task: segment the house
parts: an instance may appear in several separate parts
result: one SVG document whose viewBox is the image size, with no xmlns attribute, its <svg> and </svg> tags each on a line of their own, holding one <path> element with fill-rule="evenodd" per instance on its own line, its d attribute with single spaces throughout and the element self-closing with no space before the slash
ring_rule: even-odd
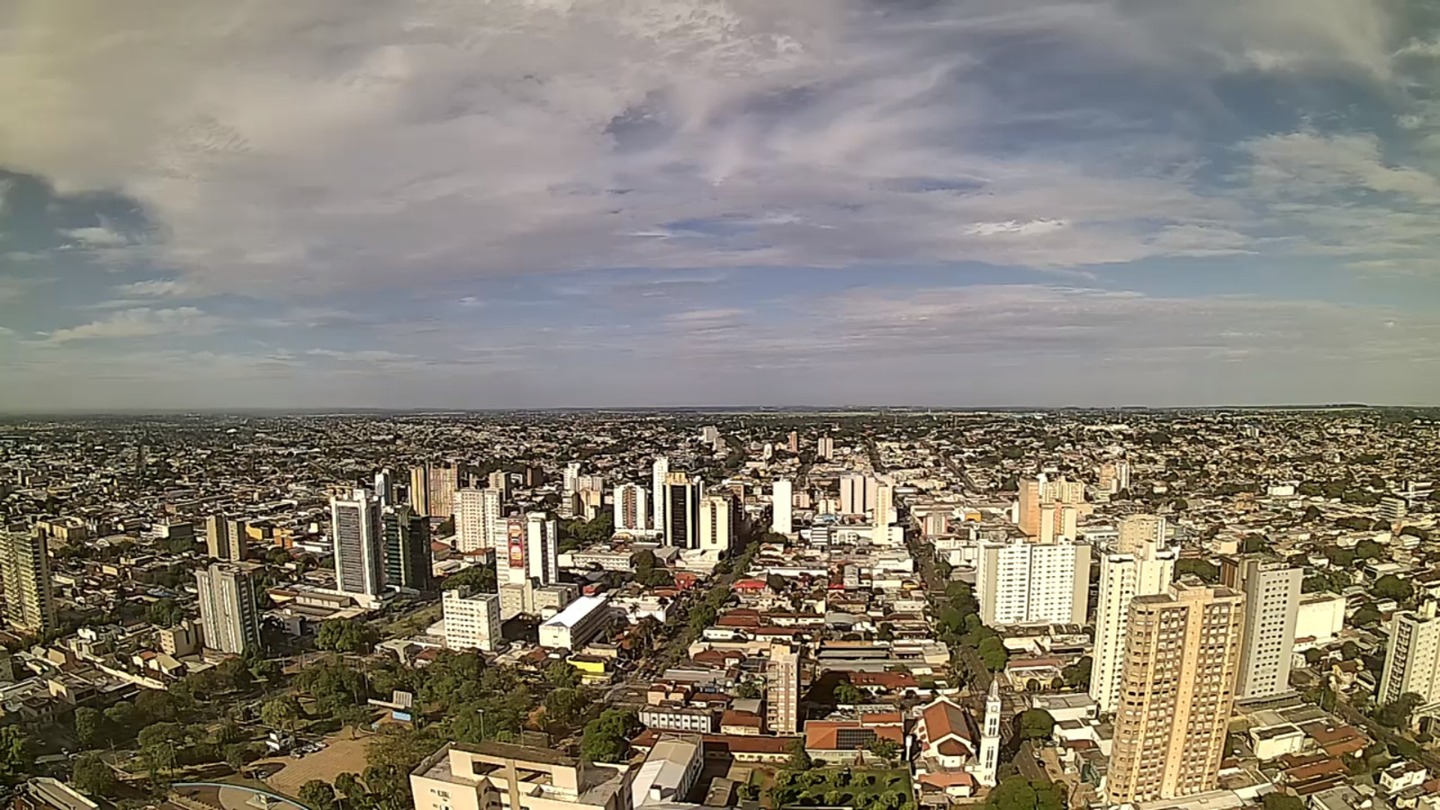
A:
<svg viewBox="0 0 1440 810">
<path fill-rule="evenodd" d="M 1404 760 L 1388 767 L 1379 774 L 1378 786 L 1387 794 L 1394 794 L 1411 787 L 1415 787 L 1424 783 L 1428 775 L 1427 770 L 1421 765 L 1412 761 Z"/>
</svg>

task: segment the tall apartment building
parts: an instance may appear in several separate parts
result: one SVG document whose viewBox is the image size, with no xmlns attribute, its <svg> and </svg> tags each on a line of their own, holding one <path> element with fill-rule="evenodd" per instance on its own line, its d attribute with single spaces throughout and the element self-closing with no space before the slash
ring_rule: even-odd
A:
<svg viewBox="0 0 1440 810">
<path fill-rule="evenodd" d="M 482 593 L 466 594 L 457 589 L 443 592 L 442 605 L 446 648 L 453 650 L 477 649 L 493 653 L 502 639 L 501 622 L 501 603 L 499 595 Z"/>
<path fill-rule="evenodd" d="M 982 544 L 979 550 L 976 593 L 980 604 L 982 622 L 991 626 L 1039 624 L 1083 624 L 1086 616 L 1090 545 L 1069 541 L 1046 544 L 1020 541 Z"/>
<path fill-rule="evenodd" d="M 652 468 L 652 477 L 651 500 L 652 515 L 650 528 L 659 531 L 664 531 L 666 526 L 665 515 L 665 485 L 669 472 L 668 459 L 662 456 L 655 459 Z"/>
<path fill-rule="evenodd" d="M 797 431 L 792 431 L 788 434 L 787 441 L 787 451 L 791 454 L 798 454 L 799 450 L 799 436 Z"/>
<path fill-rule="evenodd" d="M 874 523 L 879 531 L 876 538 L 884 536 L 884 529 L 895 522 L 894 495 L 894 489 L 893 484 L 886 480 L 877 483 L 875 494 L 875 501 L 872 505 Z"/>
<path fill-rule="evenodd" d="M 1102 463 L 1097 470 L 1098 489 L 1111 495 L 1130 488 L 1130 466 L 1124 458 Z"/>
<path fill-rule="evenodd" d="M 542 586 L 553 584 L 558 580 L 558 550 L 557 523 L 542 513 L 528 513 L 524 518 L 510 518 L 506 520 L 507 542 L 506 553 L 497 565 L 502 580 L 511 584 L 531 584 Z"/>
<path fill-rule="evenodd" d="M 228 519 L 220 515 L 212 515 L 207 518 L 206 525 L 207 554 L 214 559 L 240 561 L 248 557 L 248 527 L 245 521 Z"/>
<path fill-rule="evenodd" d="M 490 473 L 487 478 L 487 488 L 496 490 L 500 492 L 502 499 L 509 499 L 511 490 L 510 483 L 510 474 L 503 470 L 497 470 Z"/>
<path fill-rule="evenodd" d="M 461 479 L 464 472 L 463 465 L 452 463 L 426 464 L 410 468 L 410 506 L 418 513 L 429 517 L 450 518 L 454 513 L 454 493 L 461 488 Z"/>
<path fill-rule="evenodd" d="M 464 555 L 495 548 L 498 544 L 498 529 L 503 525 L 502 494 L 498 489 L 463 488 L 457 491 L 454 496 L 456 543 L 456 549 Z"/>
<path fill-rule="evenodd" d="M 1239 559 L 1223 558 L 1221 568 L 1221 583 L 1245 595 L 1245 619 L 1242 632 L 1240 667 L 1235 693 L 1238 699 L 1265 698 L 1290 692 L 1289 676 L 1302 583 L 1302 571 L 1279 561 L 1248 557 Z"/>
<path fill-rule="evenodd" d="M 381 542 L 382 523 L 379 504 L 366 489 L 355 489 L 349 497 L 331 496 L 331 526 L 336 584 L 336 591 L 355 597 L 360 603 L 372 603 L 381 595 L 383 584 L 383 550 Z"/>
<path fill-rule="evenodd" d="M 1136 597 L 1131 603 L 1120 697 L 1114 719 L 1114 736 L 1106 792 L 1111 805 L 1181 798 L 1215 789 L 1234 698 L 1234 685 L 1239 668 L 1241 631 L 1244 620 L 1244 596 L 1230 588 L 1179 584 L 1165 594 Z"/>
<path fill-rule="evenodd" d="M 648 529 L 650 518 L 646 488 L 635 484 L 623 484 L 613 489 L 613 523 L 615 531 L 640 531 Z"/>
<path fill-rule="evenodd" d="M 256 576 L 259 568 L 256 564 L 217 562 L 196 571 L 197 592 L 204 644 L 207 648 L 224 653 L 241 655 L 262 647 L 261 629 L 262 619 Z"/>
<path fill-rule="evenodd" d="M 797 649 L 777 644 L 770 647 L 766 694 L 767 716 L 767 725 L 770 731 L 779 734 L 796 734 L 802 725 L 799 713 L 799 705 L 801 690 L 801 654 Z"/>
<path fill-rule="evenodd" d="M 428 518 L 417 514 L 407 505 L 383 507 L 381 517 L 384 546 L 384 583 L 392 589 L 425 592 L 433 589 L 433 567 L 430 530 Z"/>
<path fill-rule="evenodd" d="M 1413 692 L 1422 698 L 1422 705 L 1440 701 L 1440 618 L 1437 614 L 1437 602 L 1427 599 L 1416 611 L 1399 611 L 1392 617 L 1385 663 L 1377 692 L 1377 705 L 1383 705 L 1394 702 L 1404 694 Z"/>
<path fill-rule="evenodd" d="M 698 548 L 702 551 L 728 552 L 733 544 L 734 534 L 734 503 L 728 495 L 717 495 L 713 494 L 702 497 L 700 504 Z"/>
<path fill-rule="evenodd" d="M 1092 674 L 1089 692 L 1101 713 L 1112 714 L 1118 703 L 1124 659 L 1130 604 L 1135 597 L 1162 594 L 1167 592 L 1174 578 L 1174 569 L 1178 556 L 1178 549 L 1163 547 L 1152 539 L 1127 552 L 1104 554 L 1101 558 L 1099 596 L 1095 618 L 1095 638 Z"/>
<path fill-rule="evenodd" d="M 703 496 L 703 485 L 698 477 L 693 478 L 683 472 L 671 472 L 666 475 L 664 486 L 664 545 L 693 550 L 699 546 L 699 533 L 700 503 Z"/>
<path fill-rule="evenodd" d="M 864 515 L 870 513 L 875 507 L 878 496 L 879 481 L 873 477 L 858 473 L 851 473 L 839 477 L 839 510 L 841 514 L 854 515 Z"/>
<path fill-rule="evenodd" d="M 1073 537 L 1065 532 L 1069 521 L 1064 506 L 1076 507 L 1085 503 L 1083 482 L 1069 481 L 1064 478 L 1051 479 L 1042 473 L 1034 479 L 1022 479 L 1019 483 L 1017 522 L 1022 532 L 1031 537 L 1042 537 L 1042 511 L 1050 511 L 1051 536 L 1047 541 L 1057 536 Z M 1043 510 L 1048 505 L 1051 510 Z"/>
<path fill-rule="evenodd" d="M 374 490 L 376 498 L 380 501 L 382 508 L 396 504 L 395 489 L 392 470 L 385 468 L 376 473 L 374 479 Z"/>
<path fill-rule="evenodd" d="M 55 627 L 56 617 L 46 535 L 38 531 L 12 532 L 0 528 L 0 582 L 3 586 L 4 614 L 8 628 L 24 633 L 43 633 Z"/>
<path fill-rule="evenodd" d="M 833 438 L 826 436 L 821 436 L 817 441 L 817 458 L 824 460 L 832 460 L 834 453 L 834 442 Z"/>
<path fill-rule="evenodd" d="M 778 534 L 787 535 L 791 534 L 793 530 L 792 510 L 793 502 L 793 483 L 787 479 L 776 479 L 772 485 L 772 518 L 771 531 Z"/>
<path fill-rule="evenodd" d="M 1164 517 L 1146 514 L 1137 514 L 1121 518 L 1117 523 L 1117 536 L 1115 551 L 1121 554 L 1138 554 L 1147 543 L 1162 547 L 1166 544 L 1167 522 Z"/>
</svg>

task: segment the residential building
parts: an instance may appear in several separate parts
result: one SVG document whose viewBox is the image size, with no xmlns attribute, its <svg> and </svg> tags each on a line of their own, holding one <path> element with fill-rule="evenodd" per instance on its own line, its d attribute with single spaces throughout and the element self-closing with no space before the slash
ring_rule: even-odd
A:
<svg viewBox="0 0 1440 810">
<path fill-rule="evenodd" d="M 1126 459 L 1111 460 L 1100 465 L 1097 471 L 1098 488 L 1102 493 L 1115 494 L 1130 488 L 1130 467 Z"/>
<path fill-rule="evenodd" d="M 1146 514 L 1137 514 L 1121 518 L 1117 524 L 1117 535 L 1115 551 L 1120 554 L 1138 554 L 1148 544 L 1162 548 L 1166 545 L 1167 522 L 1164 517 Z"/>
<path fill-rule="evenodd" d="M 693 478 L 683 472 L 671 472 L 666 475 L 664 486 L 664 545 L 685 549 L 698 548 L 700 502 L 703 495 L 703 485 L 698 477 Z"/>
<path fill-rule="evenodd" d="M 652 514 L 650 528 L 659 531 L 666 530 L 666 510 L 665 485 L 669 472 L 668 460 L 662 456 L 656 458 L 652 467 L 652 486 L 651 490 Z"/>
<path fill-rule="evenodd" d="M 879 481 L 872 476 L 856 473 L 841 476 L 839 482 L 839 510 L 842 515 L 866 515 L 874 509 L 878 496 Z"/>
<path fill-rule="evenodd" d="M 477 649 L 487 652 L 494 652 L 502 639 L 501 624 L 501 605 L 499 595 L 482 593 L 468 594 L 457 588 L 443 592 L 442 605 L 446 648 L 453 650 Z"/>
<path fill-rule="evenodd" d="M 652 806 L 672 810 L 678 807 L 693 807 L 685 802 L 698 781 L 704 766 L 703 743 L 700 737 L 664 735 L 651 748 L 644 761 L 637 770 L 632 789 L 632 801 L 635 808 Z"/>
<path fill-rule="evenodd" d="M 649 527 L 650 515 L 648 511 L 647 494 L 645 488 L 635 484 L 622 484 L 613 489 L 613 525 L 615 531 L 642 531 Z"/>
<path fill-rule="evenodd" d="M 372 604 L 382 592 L 383 580 L 383 550 L 381 542 L 382 525 L 379 504 L 366 489 L 356 488 L 349 497 L 331 496 L 331 524 L 336 586 L 338 592 L 350 595 L 363 604 Z"/>
<path fill-rule="evenodd" d="M 444 519 L 452 517 L 454 513 L 454 495 L 461 487 L 462 465 L 455 463 L 427 464 L 412 467 L 410 474 L 410 505 L 418 514 Z"/>
<path fill-rule="evenodd" d="M 1178 558 L 1178 549 L 1164 547 L 1155 542 L 1153 536 L 1130 552 L 1105 554 L 1101 557 L 1099 595 L 1094 622 L 1095 634 L 1092 672 L 1089 693 L 1102 713 L 1109 714 L 1115 710 L 1118 701 L 1126 647 L 1127 627 L 1131 602 L 1135 597 L 1167 593 L 1174 576 L 1174 567 Z"/>
<path fill-rule="evenodd" d="M 386 586 L 393 589 L 420 592 L 430 591 L 433 586 L 433 565 L 431 549 L 431 535 L 428 518 L 414 512 L 408 505 L 382 507 L 381 517 L 384 546 L 384 581 Z"/>
<path fill-rule="evenodd" d="M 248 549 L 247 528 L 245 521 L 228 519 L 221 515 L 210 515 L 206 522 L 206 534 L 207 554 L 214 559 L 239 561 L 246 558 Z"/>
<path fill-rule="evenodd" d="M 767 726 L 773 732 L 779 734 L 797 734 L 802 724 L 799 709 L 801 690 L 801 653 L 799 649 L 777 644 L 770 647 L 766 694 Z"/>
<path fill-rule="evenodd" d="M 1210 791 L 1216 787 L 1232 706 L 1240 656 L 1240 640 L 1244 618 L 1244 595 L 1229 588 L 1177 583 L 1166 594 L 1138 596 L 1131 603 L 1120 697 L 1114 720 L 1113 750 L 1108 773 L 1106 792 L 1109 804 L 1124 804 L 1174 799 Z"/>
<path fill-rule="evenodd" d="M 4 612 L 7 628 L 24 633 L 44 633 L 55 627 L 56 618 L 47 539 L 40 531 L 14 532 L 0 529 L 0 583 L 3 587 Z"/>
<path fill-rule="evenodd" d="M 204 647 L 223 653 L 242 655 L 262 648 L 261 626 L 262 616 L 259 600 L 258 565 L 248 563 L 214 562 L 208 568 L 196 570 L 196 583 Z"/>
<path fill-rule="evenodd" d="M 497 528 L 503 525 L 502 494 L 498 489 L 465 488 L 456 491 L 454 497 L 455 549 L 465 555 L 495 548 L 497 544 Z"/>
<path fill-rule="evenodd" d="M 1253 557 L 1222 559 L 1221 581 L 1226 586 L 1243 593 L 1245 600 L 1239 675 L 1236 682 L 1235 695 L 1238 699 L 1264 698 L 1290 692 L 1289 679 L 1302 581 L 1302 571 L 1283 562 Z"/>
<path fill-rule="evenodd" d="M 889 480 L 878 482 L 875 492 L 875 501 L 872 505 L 873 521 L 877 528 L 877 538 L 886 536 L 885 529 L 895 522 L 894 497 L 894 486 Z"/>
<path fill-rule="evenodd" d="M 634 775 L 628 765 L 613 765 L 569 757 L 555 750 L 495 742 L 474 744 L 452 743 L 421 762 L 410 774 L 413 810 L 559 810 L 632 810 L 631 783 Z"/>
<path fill-rule="evenodd" d="M 525 567 L 528 580 L 538 586 L 547 586 L 558 582 L 558 523 L 541 512 L 533 512 L 526 515 L 526 554 Z"/>
<path fill-rule="evenodd" d="M 1377 506 L 1377 514 L 1380 519 L 1390 523 L 1396 523 L 1404 519 L 1408 513 L 1408 502 L 1403 498 L 1396 496 L 1383 496 Z"/>
<path fill-rule="evenodd" d="M 577 494 L 581 490 L 580 481 L 582 465 L 579 461 L 567 463 L 562 475 L 562 487 L 560 511 L 564 514 L 568 515 L 572 509 L 572 505 Z"/>
<path fill-rule="evenodd" d="M 607 628 L 613 620 L 613 613 L 609 606 L 608 595 L 580 596 L 559 613 L 539 626 L 538 637 L 540 646 L 551 649 L 565 649 L 577 652 Z"/>
<path fill-rule="evenodd" d="M 1031 537 L 1041 537 L 1042 521 L 1042 506 L 1052 506 L 1052 531 L 1060 536 L 1073 537 L 1073 533 L 1065 534 L 1067 518 L 1063 507 L 1080 505 L 1085 503 L 1083 482 L 1069 481 L 1064 478 L 1052 479 L 1042 473 L 1034 479 L 1023 479 L 1019 481 L 1017 523 L 1024 534 Z"/>
<path fill-rule="evenodd" d="M 799 436 L 797 431 L 792 431 L 788 434 L 787 441 L 787 451 L 791 454 L 798 454 L 799 450 Z"/>
<path fill-rule="evenodd" d="M 382 508 L 394 505 L 396 501 L 395 496 L 395 489 L 392 470 L 386 468 L 376 473 L 374 479 L 374 490 L 376 498 L 381 503 Z"/>
<path fill-rule="evenodd" d="M 991 626 L 1038 624 L 1084 624 L 1086 616 L 1090 546 L 1076 541 L 1053 542 L 1047 544 L 1023 541 L 982 543 L 978 553 L 976 594 L 980 604 L 982 622 Z"/>
<path fill-rule="evenodd" d="M 792 517 L 793 499 L 792 482 L 787 479 L 776 479 L 772 485 L 772 515 L 771 532 L 783 535 L 789 535 L 793 532 Z"/>
<path fill-rule="evenodd" d="M 834 443 L 833 438 L 826 436 L 821 436 L 817 441 L 817 450 L 816 452 L 817 458 L 824 460 L 832 460 L 834 453 Z"/>
<path fill-rule="evenodd" d="M 1398 611 L 1391 620 L 1385 663 L 1378 686 L 1376 704 L 1383 705 L 1394 702 L 1407 693 L 1415 693 L 1421 697 L 1421 706 L 1440 701 L 1440 619 L 1437 615 L 1437 602 L 1426 599 L 1416 611 Z"/>
<path fill-rule="evenodd" d="M 727 553 L 733 544 L 735 527 L 733 523 L 734 503 L 728 495 L 707 495 L 702 498 L 700 504 L 699 535 L 698 547 L 701 551 Z"/>
<path fill-rule="evenodd" d="M 510 476 L 505 470 L 497 470 L 490 473 L 487 478 L 487 488 L 500 491 L 502 499 L 509 499 L 510 495 Z"/>
</svg>

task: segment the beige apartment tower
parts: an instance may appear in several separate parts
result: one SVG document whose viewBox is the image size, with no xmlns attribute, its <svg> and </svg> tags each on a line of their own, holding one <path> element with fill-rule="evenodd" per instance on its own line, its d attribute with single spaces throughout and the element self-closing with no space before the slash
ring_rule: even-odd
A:
<svg viewBox="0 0 1440 810">
<path fill-rule="evenodd" d="M 55 628 L 56 618 L 46 536 L 39 532 L 9 532 L 0 527 L 0 580 L 3 584 L 4 617 L 8 628 L 23 633 L 43 633 Z"/>
<path fill-rule="evenodd" d="M 1109 804 L 1124 804 L 1180 798 L 1215 789 L 1234 699 L 1234 687 L 1239 668 L 1241 632 L 1244 620 L 1244 596 L 1229 588 L 1178 583 L 1165 594 L 1134 597 L 1127 626 L 1126 654 L 1114 724 L 1113 750 L 1106 791 Z"/>
<path fill-rule="evenodd" d="M 245 520 L 231 520 L 219 515 L 212 515 L 207 518 L 206 527 L 207 554 L 216 560 L 243 561 L 248 555 L 248 526 Z"/>
<path fill-rule="evenodd" d="M 767 724 L 771 732 L 779 734 L 796 734 L 803 725 L 799 716 L 799 703 L 801 687 L 801 656 L 799 652 L 785 645 L 776 644 L 770 648 L 766 698 L 767 710 Z"/>
</svg>

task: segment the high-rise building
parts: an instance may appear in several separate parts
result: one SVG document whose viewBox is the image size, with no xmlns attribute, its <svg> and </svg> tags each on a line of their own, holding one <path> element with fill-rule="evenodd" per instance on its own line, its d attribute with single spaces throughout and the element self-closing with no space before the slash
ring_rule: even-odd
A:
<svg viewBox="0 0 1440 810">
<path fill-rule="evenodd" d="M 561 513 L 567 515 L 573 513 L 573 502 L 580 488 L 581 462 L 568 462 L 563 472 L 560 508 Z"/>
<path fill-rule="evenodd" d="M 0 528 L 0 582 L 3 586 L 3 598 L 6 623 L 9 628 L 25 633 L 44 633 L 55 627 L 56 617 L 49 560 L 47 538 L 39 531 L 13 532 Z"/>
<path fill-rule="evenodd" d="M 1120 697 L 1115 714 L 1113 748 L 1106 791 L 1109 804 L 1126 804 L 1179 798 L 1214 790 L 1225 749 L 1226 732 L 1233 705 L 1233 690 L 1239 667 L 1240 638 L 1244 615 L 1244 596 L 1228 588 L 1180 584 L 1165 594 L 1136 597 L 1131 603 Z"/>
<path fill-rule="evenodd" d="M 652 486 L 651 490 L 652 510 L 652 521 L 649 528 L 659 531 L 664 531 L 666 526 L 665 513 L 665 485 L 669 472 L 668 458 L 661 456 L 654 461 L 652 469 Z"/>
<path fill-rule="evenodd" d="M 1380 519 L 1390 523 L 1396 523 L 1404 519 L 1408 513 L 1408 503 L 1404 498 L 1393 496 L 1386 496 L 1381 498 L 1377 506 L 1377 515 Z"/>
<path fill-rule="evenodd" d="M 887 480 L 878 482 L 875 492 L 875 500 L 872 506 L 874 524 L 877 528 L 877 539 L 882 539 L 886 536 L 885 532 L 886 528 L 895 522 L 894 497 L 894 486 Z"/>
<path fill-rule="evenodd" d="M 1241 639 L 1240 668 L 1234 696 L 1241 699 L 1270 697 L 1290 692 L 1289 673 L 1295 638 L 1295 629 L 1301 594 L 1302 571 L 1283 562 L 1252 557 L 1222 559 L 1221 580 L 1224 585 L 1242 593 L 1245 597 L 1244 620 Z"/>
<path fill-rule="evenodd" d="M 615 531 L 641 531 L 647 528 L 650 519 L 645 488 L 635 484 L 623 484 L 614 488 L 613 495 L 613 523 Z"/>
<path fill-rule="evenodd" d="M 464 472 L 463 465 L 452 463 L 431 464 L 427 463 L 412 468 L 410 472 L 410 506 L 419 514 L 443 519 L 452 517 L 454 510 L 454 493 L 461 487 L 461 479 Z"/>
<path fill-rule="evenodd" d="M 1057 536 L 1071 536 L 1064 533 L 1066 519 L 1063 512 L 1064 506 L 1077 506 L 1085 503 L 1083 482 L 1069 481 L 1064 478 L 1051 479 L 1042 473 L 1034 479 L 1022 479 L 1019 483 L 1017 522 L 1022 532 L 1031 537 L 1042 537 L 1042 506 L 1053 505 L 1060 514 L 1052 513 L 1051 531 L 1052 539 Z"/>
<path fill-rule="evenodd" d="M 245 521 L 226 518 L 220 515 L 212 515 L 207 518 L 206 527 L 207 552 L 210 557 L 221 560 L 244 560 L 248 555 L 248 527 Z"/>
<path fill-rule="evenodd" d="M 417 514 L 429 516 L 430 512 L 428 497 L 428 465 L 422 464 L 409 469 L 408 504 Z"/>
<path fill-rule="evenodd" d="M 497 470 L 490 473 L 487 478 L 487 488 L 500 491 L 502 499 L 509 499 L 511 490 L 509 474 L 503 470 Z"/>
<path fill-rule="evenodd" d="M 1117 536 L 1115 551 L 1121 554 L 1138 554 L 1148 543 L 1162 547 L 1166 544 L 1167 522 L 1165 517 L 1147 514 L 1137 514 L 1120 518 L 1117 524 Z"/>
<path fill-rule="evenodd" d="M 874 509 L 878 496 L 879 481 L 873 477 L 858 473 L 842 475 L 839 480 L 840 494 L 840 513 L 848 515 L 865 515 Z"/>
<path fill-rule="evenodd" d="M 1130 488 L 1130 468 L 1127 460 L 1121 459 L 1108 461 L 1100 465 L 1097 471 L 1098 489 L 1111 495 Z"/>
<path fill-rule="evenodd" d="M 728 495 L 712 494 L 703 497 L 700 502 L 698 547 L 701 551 L 727 553 L 733 544 L 734 534 L 733 516 L 734 510 L 734 503 Z"/>
<path fill-rule="evenodd" d="M 526 515 L 526 572 L 529 581 L 540 586 L 552 585 L 558 581 L 558 548 L 557 521 L 548 518 L 544 513 L 533 512 Z"/>
<path fill-rule="evenodd" d="M 417 514 L 407 505 L 383 507 L 381 515 L 384 541 L 384 578 L 386 586 L 394 589 L 425 592 L 433 589 L 433 568 L 430 531 L 428 518 Z"/>
<path fill-rule="evenodd" d="M 256 576 L 259 569 L 258 565 L 246 563 L 217 562 L 196 571 L 197 590 L 204 644 L 207 648 L 225 653 L 241 655 L 262 647 L 261 626 L 262 620 Z"/>
<path fill-rule="evenodd" d="M 685 472 L 668 472 L 664 484 L 664 545 L 686 549 L 698 548 L 700 502 L 703 495 L 703 487 L 698 477 L 691 478 Z"/>
<path fill-rule="evenodd" d="M 998 783 L 998 763 L 1001 740 L 1002 703 L 999 693 L 999 678 L 992 678 L 986 699 L 977 765 L 974 775 L 982 786 L 992 787 Z"/>
<path fill-rule="evenodd" d="M 1069 541 L 1046 544 L 1020 541 L 982 544 L 979 550 L 976 593 L 981 609 L 980 617 L 984 624 L 994 626 L 1040 624 L 1083 624 L 1086 616 L 1090 545 Z"/>
<path fill-rule="evenodd" d="M 384 508 L 396 504 L 395 489 L 392 471 L 387 468 L 376 473 L 374 480 L 374 494 Z"/>
<path fill-rule="evenodd" d="M 834 439 L 828 436 L 821 436 L 817 441 L 817 458 L 824 460 L 832 460 L 834 453 Z"/>
<path fill-rule="evenodd" d="M 798 454 L 799 450 L 799 439 L 798 432 L 792 431 L 788 434 L 787 441 L 787 451 L 792 454 Z"/>
<path fill-rule="evenodd" d="M 787 535 L 791 534 L 793 530 L 792 519 L 792 509 L 793 503 L 792 482 L 787 479 L 776 479 L 772 485 L 772 520 L 771 531 L 778 534 Z"/>
<path fill-rule="evenodd" d="M 1377 706 L 1393 703 L 1406 693 L 1415 693 L 1421 697 L 1421 706 L 1440 701 L 1440 618 L 1437 614 L 1437 602 L 1427 599 L 1416 611 L 1399 611 L 1391 619 L 1389 638 L 1384 667 L 1377 691 Z"/>
<path fill-rule="evenodd" d="M 456 549 L 465 555 L 494 548 L 498 543 L 497 531 L 502 521 L 502 493 L 496 489 L 465 488 L 455 492 L 455 515 Z"/>
<path fill-rule="evenodd" d="M 492 653 L 502 639 L 500 595 L 486 593 L 466 594 L 457 589 L 443 592 L 442 605 L 446 648 L 453 650 L 477 649 Z"/>
<path fill-rule="evenodd" d="M 331 496 L 331 520 L 336 586 L 338 592 L 350 595 L 362 602 L 373 602 L 381 594 L 383 583 L 383 550 L 381 540 L 382 525 L 379 504 L 366 489 L 355 489 L 349 497 Z"/>
<path fill-rule="evenodd" d="M 1135 597 L 1167 593 L 1174 578 L 1174 567 L 1178 558 L 1178 550 L 1159 545 L 1152 539 L 1130 552 L 1104 554 L 1101 558 L 1099 595 L 1094 622 L 1095 634 L 1093 663 L 1089 694 L 1095 701 L 1100 712 L 1107 714 L 1114 713 L 1118 700 L 1125 653 L 1130 603 Z"/>
<path fill-rule="evenodd" d="M 799 705 L 801 690 L 801 653 L 796 649 L 785 645 L 777 644 L 770 647 L 766 694 L 767 724 L 771 732 L 779 734 L 796 734 L 800 729 Z"/>
</svg>

